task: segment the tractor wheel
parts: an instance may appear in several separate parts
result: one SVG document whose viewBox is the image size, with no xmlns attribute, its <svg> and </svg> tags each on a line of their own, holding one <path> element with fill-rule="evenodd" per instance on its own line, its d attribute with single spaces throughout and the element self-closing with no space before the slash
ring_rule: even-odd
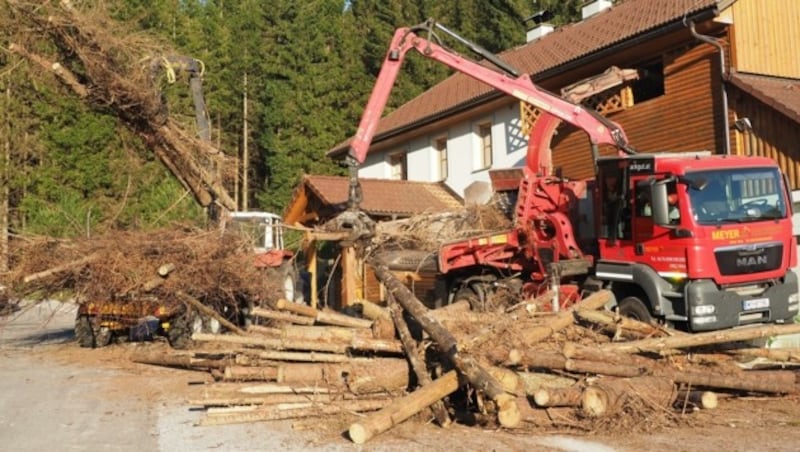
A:
<svg viewBox="0 0 800 452">
<path fill-rule="evenodd" d="M 91 318 L 85 315 L 80 315 L 76 318 L 74 332 L 75 337 L 80 347 L 87 348 L 94 348 L 95 344 L 95 338 Z"/>
<path fill-rule="evenodd" d="M 282 297 L 288 301 L 294 302 L 300 299 L 297 293 L 298 276 L 297 271 L 291 262 L 286 262 L 281 267 L 281 281 Z"/>
<path fill-rule="evenodd" d="M 113 338 L 113 332 L 107 327 L 101 327 L 95 336 L 95 347 L 99 348 L 104 347 L 110 344 Z"/>
<path fill-rule="evenodd" d="M 619 313 L 626 317 L 646 323 L 653 323 L 653 318 L 647 306 L 637 297 L 633 296 L 629 296 L 619 302 Z"/>
<path fill-rule="evenodd" d="M 481 302 L 479 295 L 471 287 L 467 286 L 458 290 L 455 294 L 453 300 L 453 304 L 462 301 L 466 301 L 470 304 L 471 310 L 482 312 L 485 308 Z"/>
</svg>

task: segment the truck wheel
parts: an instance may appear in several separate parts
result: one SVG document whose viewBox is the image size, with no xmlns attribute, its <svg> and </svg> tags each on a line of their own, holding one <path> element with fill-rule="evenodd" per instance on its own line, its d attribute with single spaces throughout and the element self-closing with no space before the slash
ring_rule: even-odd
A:
<svg viewBox="0 0 800 452">
<path fill-rule="evenodd" d="M 653 323 L 653 318 L 647 307 L 638 297 L 631 296 L 625 298 L 619 302 L 618 309 L 619 307 L 619 313 L 624 316 L 636 320 L 647 323 Z"/>
<path fill-rule="evenodd" d="M 95 345 L 95 338 L 90 317 L 85 315 L 80 315 L 76 318 L 74 331 L 75 337 L 80 347 L 87 348 L 93 348 Z"/>
</svg>

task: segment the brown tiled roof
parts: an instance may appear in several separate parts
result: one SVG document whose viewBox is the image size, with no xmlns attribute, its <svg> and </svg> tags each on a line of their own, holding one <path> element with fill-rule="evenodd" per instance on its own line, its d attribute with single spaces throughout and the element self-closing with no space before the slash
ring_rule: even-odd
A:
<svg viewBox="0 0 800 452">
<path fill-rule="evenodd" d="M 533 76 L 587 56 L 672 23 L 681 24 L 684 17 L 691 17 L 699 12 L 712 11 L 719 5 L 732 3 L 715 0 L 627 0 L 618 2 L 610 8 L 580 22 L 561 27 L 537 40 L 502 53 L 500 57 L 512 66 Z M 376 133 L 375 141 L 379 141 L 382 135 L 416 124 L 425 122 L 468 105 L 496 90 L 461 73 L 457 73 L 403 105 L 381 120 Z M 328 154 L 337 155 L 346 149 L 349 140 L 334 147 Z"/>
<path fill-rule="evenodd" d="M 757 75 L 741 73 L 734 73 L 731 78 L 731 83 L 738 88 L 797 122 L 800 122 L 800 80 L 796 79 L 789 79 L 770 76 Z"/>
<path fill-rule="evenodd" d="M 386 216 L 391 215 L 408 216 L 425 212 L 435 212 L 456 209 L 463 206 L 462 200 L 442 183 L 415 182 L 411 181 L 360 178 L 363 194 L 363 200 L 360 206 L 367 214 Z M 306 175 L 302 183 L 327 205 L 342 205 L 347 202 L 349 183 L 349 179 L 345 177 L 314 175 Z"/>
</svg>

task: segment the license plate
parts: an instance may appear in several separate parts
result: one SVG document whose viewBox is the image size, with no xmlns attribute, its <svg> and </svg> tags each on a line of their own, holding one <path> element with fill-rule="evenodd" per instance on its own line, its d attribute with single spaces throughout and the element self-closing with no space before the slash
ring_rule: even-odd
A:
<svg viewBox="0 0 800 452">
<path fill-rule="evenodd" d="M 743 303 L 743 310 L 747 311 L 752 310 L 768 308 L 769 306 L 769 298 L 762 298 L 758 299 L 745 300 Z"/>
</svg>

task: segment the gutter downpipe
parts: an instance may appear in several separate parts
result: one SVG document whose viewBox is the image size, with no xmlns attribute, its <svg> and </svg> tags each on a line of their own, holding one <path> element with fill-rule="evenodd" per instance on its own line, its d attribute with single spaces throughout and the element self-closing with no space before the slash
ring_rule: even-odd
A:
<svg viewBox="0 0 800 452">
<path fill-rule="evenodd" d="M 728 96 L 726 88 L 727 78 L 727 73 L 725 65 L 725 51 L 723 46 L 718 39 L 705 35 L 701 35 L 696 31 L 694 21 L 690 20 L 684 20 L 684 24 L 689 28 L 691 33 L 696 39 L 715 46 L 719 51 L 720 59 L 721 85 L 723 109 L 724 138 L 725 142 L 725 155 L 731 155 L 730 130 L 728 104 Z"/>
</svg>

